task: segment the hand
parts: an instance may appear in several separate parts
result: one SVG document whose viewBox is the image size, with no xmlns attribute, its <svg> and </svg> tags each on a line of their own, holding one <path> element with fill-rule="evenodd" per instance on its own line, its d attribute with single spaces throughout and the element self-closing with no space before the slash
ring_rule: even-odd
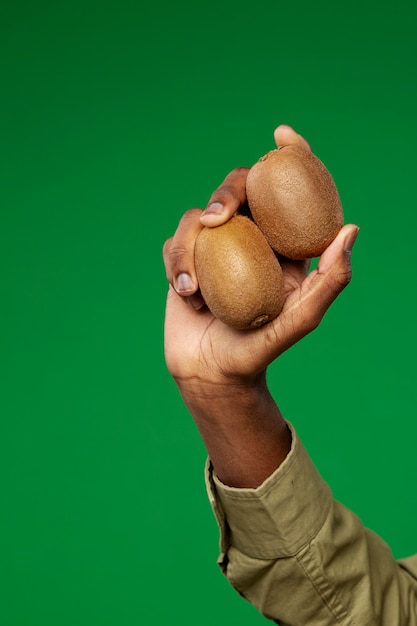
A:
<svg viewBox="0 0 417 626">
<path fill-rule="evenodd" d="M 239 168 L 231 172 L 211 197 L 206 210 L 192 209 L 184 214 L 173 237 L 165 243 L 163 252 L 167 277 L 171 285 L 168 295 L 165 324 L 165 352 L 168 369 L 180 385 L 190 381 L 205 383 L 246 382 L 263 373 L 267 366 L 284 351 L 317 327 L 330 305 L 349 282 L 351 277 L 350 257 L 352 247 L 358 232 L 358 227 L 352 224 L 344 226 L 335 239 L 320 258 L 317 269 L 308 274 L 309 262 L 280 259 L 285 278 L 286 300 L 281 314 L 273 321 L 258 329 L 251 331 L 237 331 L 225 325 L 214 317 L 205 305 L 199 292 L 193 257 L 195 239 L 204 225 L 214 227 L 226 222 L 236 211 L 245 212 L 246 197 L 245 184 L 249 168 Z M 277 146 L 289 145 L 299 143 L 310 149 L 309 143 L 289 127 L 282 125 L 275 130 L 274 136 Z"/>
<path fill-rule="evenodd" d="M 194 246 L 196 238 L 204 225 L 214 227 L 225 222 L 237 211 L 247 211 L 245 186 L 248 168 L 240 168 L 230 173 L 211 197 L 206 210 L 192 209 L 185 213 L 174 235 L 164 246 L 164 261 L 170 286 L 167 301 L 165 323 L 165 353 L 167 365 L 200 432 L 214 468 L 220 480 L 233 487 L 256 488 L 284 461 L 291 447 L 291 437 L 287 425 L 267 387 L 265 374 L 267 366 L 285 350 L 318 326 L 326 310 L 351 279 L 350 255 L 358 230 L 356 225 L 345 225 L 320 258 L 317 268 L 308 274 L 309 263 L 280 259 L 285 278 L 286 300 L 282 311 L 276 319 L 255 330 L 238 331 L 227 326 L 214 317 L 206 307 L 199 291 L 194 264 Z M 306 141 L 287 126 L 278 126 L 274 136 L 278 146 L 301 143 L 310 150 Z"/>
</svg>

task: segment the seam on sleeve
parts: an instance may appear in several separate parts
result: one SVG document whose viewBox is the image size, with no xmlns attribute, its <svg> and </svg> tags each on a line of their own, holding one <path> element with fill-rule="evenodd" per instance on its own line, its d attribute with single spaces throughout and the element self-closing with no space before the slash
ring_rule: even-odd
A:
<svg viewBox="0 0 417 626">
<path fill-rule="evenodd" d="M 328 609 L 339 625 L 343 624 L 344 620 L 348 619 L 348 614 L 343 604 L 339 598 L 339 594 L 335 590 L 334 585 L 325 577 L 318 567 L 314 564 L 314 560 L 312 554 L 306 550 L 302 556 L 301 553 L 305 548 L 295 555 L 297 561 L 324 604 Z"/>
</svg>

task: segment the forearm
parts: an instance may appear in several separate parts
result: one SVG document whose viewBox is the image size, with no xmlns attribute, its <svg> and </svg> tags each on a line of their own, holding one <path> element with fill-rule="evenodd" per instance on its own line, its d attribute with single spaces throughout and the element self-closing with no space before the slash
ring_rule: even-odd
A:
<svg viewBox="0 0 417 626">
<path fill-rule="evenodd" d="M 286 457 L 291 447 L 291 434 L 275 402 L 269 392 L 264 377 L 249 384 L 217 383 L 203 383 L 189 382 L 179 385 L 181 394 L 198 427 L 216 473 L 222 482 L 233 487 L 256 488 L 279 467 Z"/>
</svg>

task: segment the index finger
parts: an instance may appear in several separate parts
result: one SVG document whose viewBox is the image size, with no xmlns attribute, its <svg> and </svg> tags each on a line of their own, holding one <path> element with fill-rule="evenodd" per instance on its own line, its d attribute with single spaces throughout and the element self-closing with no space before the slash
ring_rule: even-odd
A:
<svg viewBox="0 0 417 626">
<path fill-rule="evenodd" d="M 213 193 L 210 198 L 207 206 L 201 215 L 200 220 L 203 225 L 211 227 L 217 226 L 226 222 L 240 209 L 246 206 L 246 180 L 250 167 L 241 167 L 233 170 L 228 174 L 221 184 Z"/>
</svg>

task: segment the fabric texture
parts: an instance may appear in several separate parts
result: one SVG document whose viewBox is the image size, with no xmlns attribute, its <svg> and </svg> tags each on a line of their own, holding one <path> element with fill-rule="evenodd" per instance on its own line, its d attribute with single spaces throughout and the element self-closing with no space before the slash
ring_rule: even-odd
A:
<svg viewBox="0 0 417 626">
<path fill-rule="evenodd" d="M 220 529 L 220 554 L 218 562 L 223 572 L 235 589 L 267 618 L 283 626 L 329 626 L 333 625 L 354 626 L 417 626 L 417 555 L 400 561 L 395 560 L 388 545 L 373 532 L 365 528 L 357 516 L 333 498 L 329 487 L 320 476 L 291 424 L 292 448 L 282 465 L 257 489 L 240 489 L 226 486 L 216 476 L 209 460 L 206 467 L 206 481 L 209 499 Z"/>
</svg>

